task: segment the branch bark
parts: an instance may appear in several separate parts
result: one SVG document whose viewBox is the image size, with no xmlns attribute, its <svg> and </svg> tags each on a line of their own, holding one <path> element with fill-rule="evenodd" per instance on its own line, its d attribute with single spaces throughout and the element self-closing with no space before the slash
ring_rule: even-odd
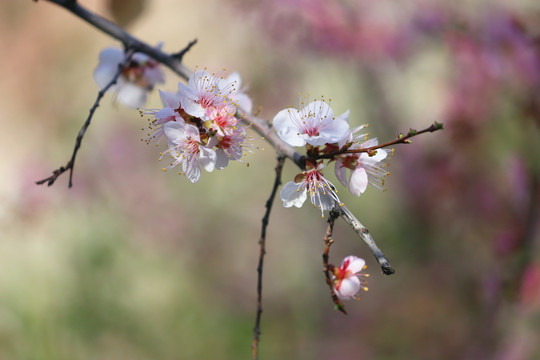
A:
<svg viewBox="0 0 540 360">
<path fill-rule="evenodd" d="M 40 185 L 45 183 L 49 186 L 53 185 L 57 178 L 65 172 L 69 170 L 69 187 L 72 187 L 73 174 L 76 157 L 87 129 L 90 125 L 92 119 L 96 109 L 97 109 L 102 98 L 111 86 L 115 85 L 125 66 L 130 60 L 134 53 L 133 49 L 127 49 L 125 53 L 124 58 L 118 65 L 118 69 L 116 73 L 109 83 L 104 88 L 99 91 L 96 99 L 93 105 L 90 109 L 88 117 L 80 130 L 76 138 L 76 142 L 72 154 L 71 158 L 66 165 L 54 170 L 52 175 L 46 178 L 36 182 L 36 184 Z"/>
</svg>

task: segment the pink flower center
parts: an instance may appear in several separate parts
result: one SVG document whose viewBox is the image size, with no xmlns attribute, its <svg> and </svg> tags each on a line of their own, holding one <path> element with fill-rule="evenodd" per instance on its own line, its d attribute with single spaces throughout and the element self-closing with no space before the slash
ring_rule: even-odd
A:
<svg viewBox="0 0 540 360">
<path fill-rule="evenodd" d="M 338 291 L 339 290 L 343 281 L 344 280 L 349 277 L 353 275 L 351 271 L 347 269 L 349 265 L 349 260 L 346 260 L 343 264 L 343 266 L 334 269 L 333 273 L 335 277 L 335 281 L 336 283 L 335 287 Z"/>
<path fill-rule="evenodd" d="M 189 154 L 192 155 L 197 154 L 199 151 L 199 143 L 196 141 L 190 138 L 188 139 L 186 139 L 184 145 L 184 151 Z"/>
<path fill-rule="evenodd" d="M 306 126 L 304 129 L 304 134 L 306 134 L 309 136 L 317 136 L 319 135 L 319 131 L 318 127 L 314 126 Z"/>
</svg>

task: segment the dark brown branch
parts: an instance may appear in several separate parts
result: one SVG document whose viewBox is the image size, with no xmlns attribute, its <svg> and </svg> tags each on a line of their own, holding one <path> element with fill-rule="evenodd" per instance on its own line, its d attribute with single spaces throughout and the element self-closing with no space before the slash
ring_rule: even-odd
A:
<svg viewBox="0 0 540 360">
<path fill-rule="evenodd" d="M 65 172 L 69 170 L 70 173 L 69 178 L 69 187 L 72 188 L 72 183 L 73 173 L 76 157 L 86 131 L 90 125 L 93 116 L 102 98 L 111 86 L 115 85 L 125 66 L 130 60 L 134 53 L 133 49 L 126 50 L 125 56 L 122 62 L 118 64 L 118 69 L 116 73 L 109 83 L 104 88 L 100 90 L 93 105 L 90 109 L 88 117 L 77 135 L 76 141 L 71 158 L 66 165 L 54 170 L 52 175 L 49 177 L 35 182 L 39 185 L 46 183 L 49 186 L 53 185 L 57 178 Z"/>
<path fill-rule="evenodd" d="M 323 239 L 325 246 L 324 251 L 322 256 L 323 260 L 323 271 L 325 275 L 326 282 L 330 289 L 332 299 L 335 305 L 337 310 L 341 311 L 342 313 L 347 314 L 343 303 L 337 296 L 335 292 L 332 279 L 330 274 L 333 270 L 334 266 L 329 263 L 329 253 L 330 247 L 334 241 L 332 237 L 334 224 L 336 219 L 340 216 L 340 212 L 334 209 L 329 213 L 327 232 Z"/>
<path fill-rule="evenodd" d="M 342 205 L 343 206 L 336 206 L 335 209 L 340 213 L 342 217 L 353 229 L 369 248 L 381 267 L 382 271 L 385 275 L 390 275 L 395 273 L 395 271 L 392 267 L 382 251 L 378 248 L 375 242 L 371 236 L 367 228 L 365 228 L 346 206 Z"/>
<path fill-rule="evenodd" d="M 285 156 L 278 156 L 277 163 L 275 170 L 276 174 L 275 179 L 271 193 L 265 205 L 266 209 L 265 215 L 262 219 L 261 236 L 259 240 L 260 249 L 259 254 L 259 260 L 257 270 L 258 275 L 257 280 L 257 309 L 255 325 L 253 329 L 253 339 L 252 343 L 253 357 L 254 360 L 258 360 L 258 345 L 261 332 L 260 327 L 261 316 L 263 311 L 262 306 L 262 281 L 264 258 L 266 251 L 266 232 L 272 207 L 278 187 L 281 185 L 281 175 L 284 162 L 286 158 Z"/>
</svg>

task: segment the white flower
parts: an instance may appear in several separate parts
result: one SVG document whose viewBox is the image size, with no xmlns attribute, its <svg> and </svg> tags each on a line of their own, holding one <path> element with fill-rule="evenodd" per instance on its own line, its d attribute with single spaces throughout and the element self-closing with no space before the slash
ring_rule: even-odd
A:
<svg viewBox="0 0 540 360">
<path fill-rule="evenodd" d="M 313 205 L 321 209 L 321 214 L 325 210 L 329 211 L 333 209 L 335 205 L 341 204 L 339 199 L 335 191 L 334 185 L 324 178 L 321 172 L 323 166 L 321 162 L 317 167 L 297 175 L 294 182 L 288 182 L 282 189 L 280 193 L 280 197 L 283 202 L 284 207 L 288 208 L 294 206 L 300 208 L 307 198 L 308 194 Z"/>
<path fill-rule="evenodd" d="M 164 132 L 164 124 L 171 121 L 177 121 L 184 124 L 185 122 L 181 114 L 180 97 L 177 93 L 169 93 L 159 90 L 160 97 L 164 106 L 162 109 L 152 109 L 141 111 L 141 115 L 151 115 L 154 119 L 149 121 L 149 125 L 147 128 L 149 131 L 148 137 L 144 140 L 149 144 L 156 141 L 157 145 L 165 135 Z"/>
<path fill-rule="evenodd" d="M 382 191 L 384 187 L 384 177 L 389 174 L 381 162 L 386 159 L 388 154 L 386 150 L 382 149 L 378 149 L 370 154 L 365 152 L 361 153 L 350 153 L 337 156 L 335 167 L 335 175 L 342 184 L 347 187 L 351 193 L 356 196 L 360 196 L 366 190 L 368 183 Z M 377 139 L 371 139 L 361 144 L 353 144 L 348 150 L 360 149 L 372 147 L 378 145 Z M 351 170 L 351 175 L 349 181 L 347 181 L 347 169 Z"/>
<path fill-rule="evenodd" d="M 124 68 L 115 85 L 111 89 L 116 92 L 118 101 L 123 105 L 132 108 L 142 107 L 146 101 L 148 92 L 158 83 L 163 83 L 165 79 L 160 67 L 158 63 L 146 55 L 141 53 L 135 53 L 128 64 Z M 100 52 L 98 65 L 94 71 L 94 79 L 97 85 L 102 89 L 113 79 L 118 70 L 118 65 L 123 61 L 125 54 L 121 49 L 109 47 Z"/>
<path fill-rule="evenodd" d="M 194 125 L 171 121 L 164 124 L 164 133 L 169 142 L 169 148 L 165 153 L 173 157 L 176 160 L 168 167 L 171 168 L 179 164 L 182 165 L 183 174 L 193 183 L 199 181 L 201 172 L 201 165 L 206 171 L 211 172 L 214 170 L 216 162 L 216 154 L 213 150 L 209 149 L 203 145 L 200 138 L 199 131 Z"/>
<path fill-rule="evenodd" d="M 352 255 L 347 257 L 342 261 L 341 266 L 333 269 L 333 284 L 334 290 L 339 299 L 344 300 L 352 299 L 356 298 L 356 294 L 361 290 L 367 291 L 367 282 L 361 277 L 368 277 L 369 275 L 360 273 L 365 267 L 365 261 L 361 258 Z"/>
<path fill-rule="evenodd" d="M 318 146 L 328 143 L 337 143 L 349 136 L 348 111 L 336 118 L 333 117 L 333 112 L 329 105 L 322 101 L 313 101 L 300 110 L 293 108 L 283 109 L 273 118 L 273 124 L 280 138 L 292 146 L 303 146 L 307 144 Z"/>
</svg>

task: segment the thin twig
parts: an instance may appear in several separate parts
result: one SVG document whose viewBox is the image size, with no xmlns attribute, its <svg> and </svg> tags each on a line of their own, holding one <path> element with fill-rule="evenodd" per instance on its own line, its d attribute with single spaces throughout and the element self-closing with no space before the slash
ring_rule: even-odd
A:
<svg viewBox="0 0 540 360">
<path fill-rule="evenodd" d="M 341 216 L 353 229 L 369 248 L 381 267 L 382 271 L 385 275 L 390 275 L 395 273 L 395 271 L 392 267 L 382 251 L 378 248 L 375 242 L 369 232 L 367 228 L 363 226 L 360 222 L 345 205 L 340 206 L 336 206 L 335 209 L 340 212 Z"/>
<path fill-rule="evenodd" d="M 257 309 L 255 325 L 253 329 L 253 339 L 252 343 L 253 357 L 254 360 L 258 360 L 258 345 L 261 332 L 260 327 L 261 316 L 263 311 L 262 306 L 262 281 L 264 257 L 266 253 L 265 244 L 266 246 L 266 232 L 272 207 L 277 190 L 281 183 L 281 175 L 284 162 L 286 158 L 285 156 L 279 156 L 277 160 L 277 164 L 275 168 L 276 175 L 272 191 L 265 205 L 266 209 L 265 215 L 262 219 L 261 236 L 259 240 L 260 249 L 259 254 L 259 260 L 257 270 L 258 275 L 257 280 Z"/>
<path fill-rule="evenodd" d="M 319 154 L 312 156 L 313 160 L 324 159 L 333 159 L 335 156 L 343 154 L 362 153 L 374 153 L 378 149 L 388 147 L 393 145 L 402 144 L 410 144 L 411 142 L 409 139 L 415 136 L 425 133 L 430 132 L 434 132 L 440 130 L 444 128 L 443 124 L 435 122 L 433 124 L 426 128 L 419 131 L 411 128 L 407 134 L 400 133 L 396 139 L 377 145 L 370 147 L 355 149 L 342 149 L 323 154 Z"/>
<path fill-rule="evenodd" d="M 180 61 L 182 61 L 184 55 L 197 43 L 197 39 L 193 39 L 195 40 L 190 41 L 187 46 L 180 51 L 176 53 L 170 55 Z"/>
<path fill-rule="evenodd" d="M 102 98 L 112 85 L 116 84 L 116 83 L 124 68 L 134 54 L 134 49 L 127 49 L 123 60 L 118 65 L 118 69 L 111 81 L 103 88 L 99 92 L 93 105 L 90 109 L 88 117 L 77 135 L 76 141 L 71 158 L 67 164 L 53 171 L 53 174 L 49 177 L 35 182 L 39 185 L 46 183 L 49 186 L 53 185 L 57 178 L 65 172 L 69 170 L 70 174 L 69 179 L 69 187 L 72 188 L 72 181 L 73 173 L 76 157 L 86 131 L 90 125 L 93 116 Z"/>
<path fill-rule="evenodd" d="M 334 209 L 329 212 L 327 232 L 323 240 L 325 244 L 324 252 L 322 256 L 323 260 L 323 271 L 325 275 L 326 282 L 330 289 L 332 299 L 335 305 L 337 310 L 341 311 L 342 313 L 347 314 L 343 303 L 337 296 L 335 292 L 332 280 L 330 273 L 333 271 L 334 267 L 333 265 L 329 264 L 329 253 L 330 247 L 334 241 L 332 237 L 334 224 L 336 219 L 340 216 L 340 212 Z"/>
</svg>

